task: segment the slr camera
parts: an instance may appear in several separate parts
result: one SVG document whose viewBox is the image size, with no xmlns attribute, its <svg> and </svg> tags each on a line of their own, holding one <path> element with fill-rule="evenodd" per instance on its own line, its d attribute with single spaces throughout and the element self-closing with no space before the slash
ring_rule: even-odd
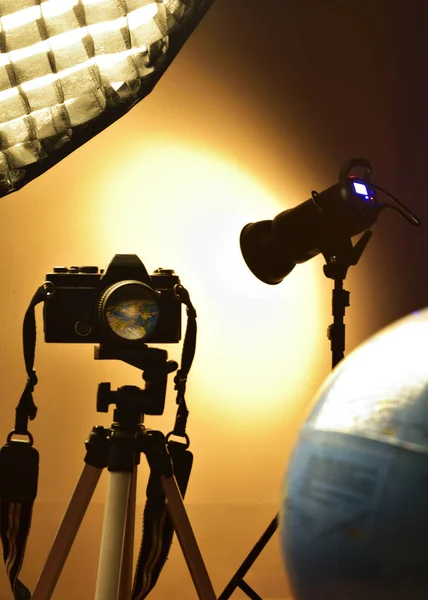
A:
<svg viewBox="0 0 428 600">
<path fill-rule="evenodd" d="M 175 343 L 181 340 L 181 302 L 176 293 L 176 288 L 180 282 L 174 271 L 160 268 L 150 275 L 137 255 L 125 255 L 117 254 L 112 260 L 105 271 L 92 266 L 72 267 L 54 267 L 53 272 L 46 275 L 46 281 L 51 283 L 52 292 L 44 304 L 44 334 L 46 342 L 61 343 L 99 343 L 105 346 L 125 346 L 130 347 L 152 343 Z"/>
</svg>

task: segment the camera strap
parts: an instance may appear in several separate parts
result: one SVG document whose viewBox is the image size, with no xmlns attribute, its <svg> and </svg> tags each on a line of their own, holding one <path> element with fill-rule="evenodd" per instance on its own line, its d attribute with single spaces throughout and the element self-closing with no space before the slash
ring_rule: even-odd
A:
<svg viewBox="0 0 428 600">
<path fill-rule="evenodd" d="M 182 285 L 176 285 L 175 290 L 177 298 L 186 306 L 187 314 L 187 320 L 186 331 L 182 350 L 181 365 L 176 374 L 174 381 L 177 394 L 176 399 L 177 409 L 176 418 L 173 430 L 167 436 L 167 442 L 172 435 L 186 439 L 186 447 L 189 447 L 190 442 L 186 432 L 187 419 L 189 414 L 185 400 L 185 394 L 188 374 L 192 365 L 196 348 L 197 325 L 196 318 L 196 311 L 192 304 L 188 291 Z"/>
<path fill-rule="evenodd" d="M 28 429 L 28 420 L 33 420 L 38 412 L 32 394 L 37 381 L 37 377 L 34 366 L 36 335 L 35 306 L 46 299 L 50 293 L 49 285 L 43 284 L 35 293 L 25 314 L 23 326 L 23 337 L 24 357 L 27 376 L 27 382 L 16 409 L 15 427 L 8 435 L 6 443 L 0 450 L 0 535 L 3 547 L 3 555 L 8 577 L 15 600 L 30 600 L 31 594 L 18 578 L 22 564 L 31 523 L 33 506 L 37 493 L 39 456 L 38 452 L 33 446 L 33 438 Z M 15 434 L 28 436 L 28 441 L 14 439 Z"/>
</svg>

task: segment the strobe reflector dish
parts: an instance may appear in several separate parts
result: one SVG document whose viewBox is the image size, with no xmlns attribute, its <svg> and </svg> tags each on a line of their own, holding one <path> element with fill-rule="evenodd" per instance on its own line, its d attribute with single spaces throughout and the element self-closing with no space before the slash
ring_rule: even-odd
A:
<svg viewBox="0 0 428 600">
<path fill-rule="evenodd" d="M 50 168 L 123 115 L 151 91 L 214 0 L 0 0 L 0 197 L 13 192 Z"/>
</svg>

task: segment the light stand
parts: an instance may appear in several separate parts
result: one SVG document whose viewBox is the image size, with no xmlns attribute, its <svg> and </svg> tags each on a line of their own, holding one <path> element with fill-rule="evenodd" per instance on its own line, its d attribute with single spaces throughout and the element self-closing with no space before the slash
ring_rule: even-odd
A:
<svg viewBox="0 0 428 600">
<path fill-rule="evenodd" d="M 371 237 L 372 233 L 368 230 L 362 236 L 354 247 L 349 239 L 346 245 L 342 247 L 342 250 L 336 253 L 327 255 L 322 251 L 328 263 L 322 268 L 326 277 L 334 280 L 334 288 L 332 294 L 332 306 L 333 322 L 329 327 L 327 333 L 328 338 L 331 342 L 332 362 L 332 370 L 344 358 L 345 344 L 345 326 L 344 322 L 345 310 L 350 304 L 349 298 L 350 294 L 343 287 L 343 283 L 347 273 L 348 268 L 357 264 L 361 256 Z"/>
<path fill-rule="evenodd" d="M 163 499 L 173 526 L 178 538 L 199 599 L 204 600 L 215 600 L 215 594 L 184 507 L 182 496 L 173 472 L 173 468 L 164 435 L 159 431 L 147 430 L 143 425 L 144 413 L 148 406 L 157 403 L 163 407 L 168 372 L 177 369 L 177 363 L 167 360 L 167 352 L 156 348 L 147 348 L 143 359 L 130 355 L 126 356 L 111 355 L 100 346 L 96 359 L 118 358 L 145 370 L 146 389 L 142 390 L 135 386 L 124 386 L 112 392 L 109 383 L 98 384 L 97 412 L 107 412 L 110 404 L 115 406 L 112 428 L 94 427 L 86 444 L 85 465 L 32 596 L 32 600 L 49 600 L 52 594 L 103 469 L 107 465 L 110 474 L 105 508 L 95 600 L 130 600 L 132 583 L 133 532 L 137 469 L 142 452 L 146 456 L 153 478 L 151 485 L 157 488 L 155 493 Z M 147 594 L 143 593 L 137 596 L 142 599 Z"/>
<path fill-rule="evenodd" d="M 345 326 L 344 322 L 345 310 L 350 304 L 349 299 L 350 293 L 343 288 L 343 283 L 349 267 L 357 264 L 372 235 L 370 230 L 366 231 L 354 246 L 349 238 L 337 233 L 329 226 L 328 221 L 324 219 L 322 235 L 323 241 L 320 245 L 320 249 L 327 263 L 322 269 L 327 278 L 334 280 L 334 288 L 332 292 L 332 305 L 333 323 L 328 327 L 327 336 L 331 343 L 332 363 L 332 369 L 344 358 L 345 342 Z M 223 591 L 218 600 L 228 600 L 237 588 L 241 589 L 251 600 L 263 600 L 244 579 L 245 576 L 265 547 L 277 529 L 279 522 L 278 513 L 273 519 L 245 559 Z"/>
</svg>

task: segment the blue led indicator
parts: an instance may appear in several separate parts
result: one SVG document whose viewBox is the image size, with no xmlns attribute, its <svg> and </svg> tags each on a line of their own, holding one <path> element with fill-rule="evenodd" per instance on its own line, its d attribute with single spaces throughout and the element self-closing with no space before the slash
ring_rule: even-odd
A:
<svg viewBox="0 0 428 600">
<path fill-rule="evenodd" d="M 367 199 L 369 199 L 368 192 L 367 188 L 365 184 L 361 182 L 353 182 L 354 189 L 356 193 L 363 196 Z"/>
</svg>

